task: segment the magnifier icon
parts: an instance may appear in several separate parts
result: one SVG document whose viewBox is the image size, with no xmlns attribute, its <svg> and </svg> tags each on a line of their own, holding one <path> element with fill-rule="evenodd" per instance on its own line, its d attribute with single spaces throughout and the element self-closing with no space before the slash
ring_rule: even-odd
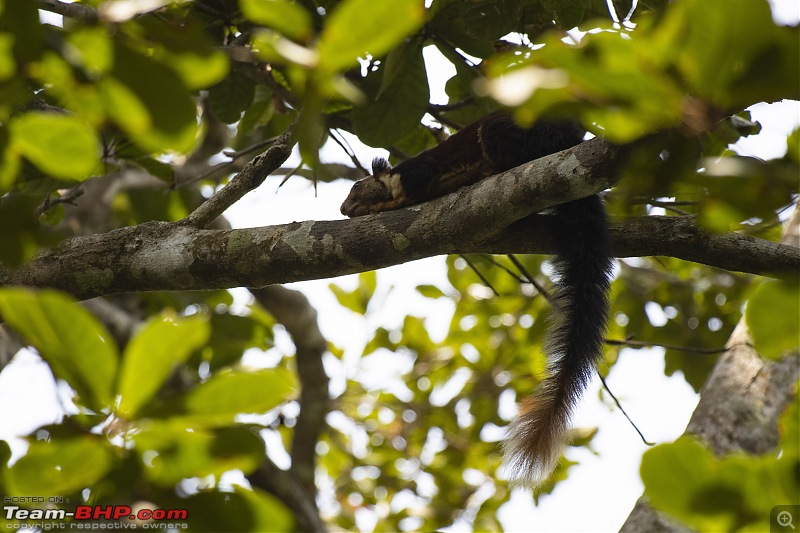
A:
<svg viewBox="0 0 800 533">
<path fill-rule="evenodd" d="M 777 521 L 780 526 L 784 527 L 789 526 L 794 531 L 795 527 L 793 524 L 793 517 L 791 513 L 787 511 L 783 511 L 777 514 Z"/>
</svg>

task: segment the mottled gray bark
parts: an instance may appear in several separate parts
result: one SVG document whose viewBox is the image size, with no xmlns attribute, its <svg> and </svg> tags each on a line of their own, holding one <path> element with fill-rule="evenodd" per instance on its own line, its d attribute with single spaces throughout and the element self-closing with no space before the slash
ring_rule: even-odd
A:
<svg viewBox="0 0 800 533">
<path fill-rule="evenodd" d="M 760 454 L 775 448 L 778 443 L 778 419 L 797 392 L 794 387 L 800 377 L 800 357 L 793 355 L 778 361 L 763 360 L 755 350 L 743 318 L 732 333 L 724 352 L 715 366 L 701 392 L 701 399 L 687 427 L 686 433 L 700 437 L 718 456 L 738 451 L 750 454 Z M 685 532 L 686 528 L 653 509 L 648 503 L 646 497 L 642 495 L 620 530 L 626 533 L 639 533 L 644 531 Z M 800 231 L 800 206 L 796 206 L 795 212 L 781 240 L 788 245 L 797 248 Z"/>
</svg>

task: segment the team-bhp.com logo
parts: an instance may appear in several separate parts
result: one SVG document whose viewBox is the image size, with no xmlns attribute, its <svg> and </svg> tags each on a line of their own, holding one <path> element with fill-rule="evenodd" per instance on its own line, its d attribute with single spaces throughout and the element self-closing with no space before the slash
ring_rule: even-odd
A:
<svg viewBox="0 0 800 533">
<path fill-rule="evenodd" d="M 101 506 L 77 505 L 73 511 L 55 508 L 27 508 L 17 504 L 9 504 L 7 499 L 3 508 L 6 521 L 5 528 L 9 530 L 20 530 L 39 529 L 43 530 L 74 529 L 186 529 L 187 509 L 155 509 L 144 506 L 133 507 L 125 505 Z"/>
</svg>

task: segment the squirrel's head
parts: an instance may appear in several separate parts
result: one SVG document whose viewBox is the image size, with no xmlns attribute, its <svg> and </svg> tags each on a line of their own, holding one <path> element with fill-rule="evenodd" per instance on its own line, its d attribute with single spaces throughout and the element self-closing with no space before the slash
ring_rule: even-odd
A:
<svg viewBox="0 0 800 533">
<path fill-rule="evenodd" d="M 372 162 L 372 174 L 356 182 L 341 207 L 341 213 L 352 218 L 384 210 L 378 207 L 394 199 L 402 194 L 399 175 L 394 173 L 392 167 L 385 158 L 375 158 Z"/>
</svg>

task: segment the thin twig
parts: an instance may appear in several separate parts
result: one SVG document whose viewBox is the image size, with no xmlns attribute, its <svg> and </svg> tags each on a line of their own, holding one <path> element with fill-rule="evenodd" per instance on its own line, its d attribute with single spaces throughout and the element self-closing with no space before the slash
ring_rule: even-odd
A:
<svg viewBox="0 0 800 533">
<path fill-rule="evenodd" d="M 725 347 L 715 348 L 696 348 L 694 347 L 654 343 L 652 342 L 638 341 L 630 339 L 623 340 L 613 339 L 605 339 L 605 343 L 609 345 L 618 346 L 649 347 L 661 347 L 666 349 L 693 353 L 708 354 L 715 354 L 725 352 Z"/>
<path fill-rule="evenodd" d="M 459 109 L 473 103 L 474 100 L 473 96 L 469 96 L 464 99 L 459 101 L 447 104 L 429 104 L 428 109 L 431 114 L 434 112 L 438 113 L 450 111 Z"/>
<path fill-rule="evenodd" d="M 489 254 L 478 254 L 482 259 L 499 268 L 503 270 L 519 283 L 525 283 L 529 281 L 524 278 L 519 274 L 511 270 L 511 269 L 495 259 L 493 255 Z"/>
<path fill-rule="evenodd" d="M 239 157 L 248 155 L 253 152 L 260 149 L 264 148 L 273 144 L 278 140 L 280 136 L 275 136 L 270 138 L 269 138 L 253 144 L 243 149 L 238 151 L 224 150 L 223 153 L 226 156 L 232 159 Z"/>
<path fill-rule="evenodd" d="M 288 172 L 287 172 L 282 180 L 278 186 L 278 190 L 294 175 L 302 168 L 303 162 L 301 161 L 300 163 Z M 308 179 L 312 179 L 316 185 L 315 177 L 313 175 L 308 177 Z"/>
<path fill-rule="evenodd" d="M 495 296 L 499 297 L 500 295 L 498 291 L 497 291 L 489 281 L 477 268 L 463 253 L 459 255 L 466 261 L 468 265 L 479 278 L 483 281 L 485 285 L 491 289 Z"/>
<path fill-rule="evenodd" d="M 330 136 L 342 149 L 351 160 L 355 167 L 363 171 L 365 175 L 369 175 L 371 173 L 366 169 L 361 164 L 355 153 L 341 134 L 335 129 L 329 129 Z"/>
<path fill-rule="evenodd" d="M 616 405 L 632 426 L 639 435 L 643 442 L 648 446 L 654 446 L 655 442 L 651 442 L 646 439 L 643 434 L 632 420 L 616 397 L 611 391 L 602 375 L 598 371 L 598 375 L 604 388 L 608 393 L 611 397 Z"/>
<path fill-rule="evenodd" d="M 445 117 L 439 112 L 433 110 L 429 110 L 429 114 L 435 118 L 438 122 L 454 130 L 460 130 L 462 126 Z"/>
<path fill-rule="evenodd" d="M 520 261 L 512 254 L 507 255 L 512 262 L 519 270 L 527 281 L 533 285 L 537 290 L 553 307 L 557 307 L 558 305 L 557 301 L 552 296 L 530 273 Z"/>
<path fill-rule="evenodd" d="M 84 194 L 84 191 L 81 183 L 69 189 L 63 194 L 55 197 L 49 194 L 42 203 L 36 210 L 37 217 L 43 214 L 59 204 L 69 204 L 75 206 L 75 200 Z"/>
</svg>

